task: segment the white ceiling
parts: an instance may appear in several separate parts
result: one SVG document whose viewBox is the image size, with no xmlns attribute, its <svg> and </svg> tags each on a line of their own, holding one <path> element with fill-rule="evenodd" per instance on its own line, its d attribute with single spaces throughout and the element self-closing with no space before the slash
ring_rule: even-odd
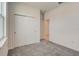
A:
<svg viewBox="0 0 79 59">
<path fill-rule="evenodd" d="M 57 8 L 55 7 L 59 6 L 59 3 L 57 2 L 14 2 L 15 4 L 19 3 L 17 4 L 22 4 L 34 7 L 39 9 L 43 12 L 45 12 L 52 9 Z"/>
<path fill-rule="evenodd" d="M 54 9 L 57 5 L 58 7 L 58 2 L 26 2 L 27 5 L 37 8 L 43 11 L 47 11 L 51 9 Z"/>
</svg>

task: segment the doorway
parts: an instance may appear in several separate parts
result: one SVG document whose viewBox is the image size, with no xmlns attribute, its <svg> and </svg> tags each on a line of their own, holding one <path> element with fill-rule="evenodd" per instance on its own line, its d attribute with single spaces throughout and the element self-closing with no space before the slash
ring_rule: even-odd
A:
<svg viewBox="0 0 79 59">
<path fill-rule="evenodd" d="M 44 20 L 44 38 L 47 43 L 49 40 L 49 19 L 45 19 L 47 20 Z"/>
<path fill-rule="evenodd" d="M 47 11 L 40 11 L 40 35 L 41 41 L 48 42 L 49 40 L 49 19 L 45 19 L 44 15 L 45 17 L 45 12 Z"/>
</svg>

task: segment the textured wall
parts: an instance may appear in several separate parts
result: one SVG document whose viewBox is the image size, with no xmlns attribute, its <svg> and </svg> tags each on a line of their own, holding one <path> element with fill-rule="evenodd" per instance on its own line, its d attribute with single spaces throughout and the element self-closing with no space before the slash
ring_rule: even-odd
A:
<svg viewBox="0 0 79 59">
<path fill-rule="evenodd" d="M 75 3 L 64 3 L 62 4 L 58 7 L 53 10 L 50 11 L 46 13 L 45 17 L 46 19 L 50 19 L 49 26 L 49 40 L 56 43 L 70 48 L 75 50 L 79 51 L 79 45 L 78 47 L 79 43 L 79 3 L 73 2 Z"/>
</svg>

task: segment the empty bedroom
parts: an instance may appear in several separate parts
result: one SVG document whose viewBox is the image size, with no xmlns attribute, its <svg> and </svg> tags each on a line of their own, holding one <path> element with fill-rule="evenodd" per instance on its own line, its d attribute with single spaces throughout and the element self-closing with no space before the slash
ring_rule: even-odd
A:
<svg viewBox="0 0 79 59">
<path fill-rule="evenodd" d="M 0 2 L 0 56 L 79 56 L 79 25 L 79 2 Z"/>
</svg>

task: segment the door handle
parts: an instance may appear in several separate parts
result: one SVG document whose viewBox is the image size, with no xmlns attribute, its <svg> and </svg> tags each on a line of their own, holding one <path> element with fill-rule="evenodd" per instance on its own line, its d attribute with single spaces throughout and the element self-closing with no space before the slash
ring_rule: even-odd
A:
<svg viewBox="0 0 79 59">
<path fill-rule="evenodd" d="M 16 34 L 16 32 L 13 33 Z"/>
</svg>

